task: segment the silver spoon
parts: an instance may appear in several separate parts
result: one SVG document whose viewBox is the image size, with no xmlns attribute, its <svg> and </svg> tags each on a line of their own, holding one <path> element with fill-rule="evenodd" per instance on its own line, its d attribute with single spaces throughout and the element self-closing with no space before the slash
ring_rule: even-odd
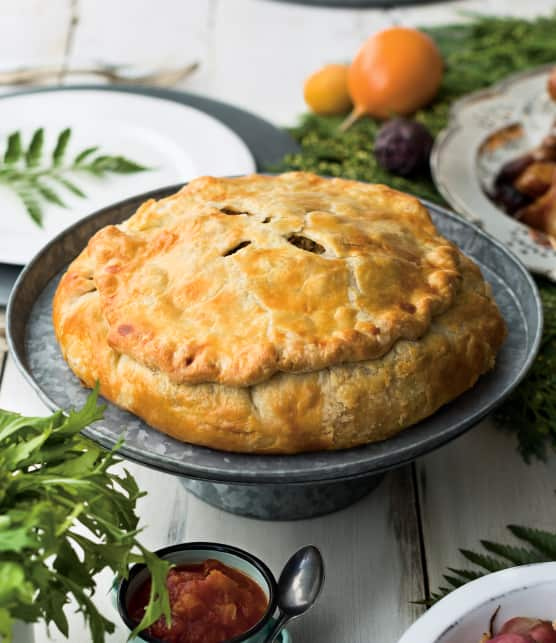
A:
<svg viewBox="0 0 556 643">
<path fill-rule="evenodd" d="M 289 559 L 282 571 L 278 582 L 277 593 L 277 603 L 281 613 L 274 627 L 266 638 L 264 643 L 272 643 L 289 621 L 300 616 L 312 607 L 318 597 L 324 582 L 324 564 L 320 551 L 314 546 L 310 545 L 300 549 Z"/>
</svg>

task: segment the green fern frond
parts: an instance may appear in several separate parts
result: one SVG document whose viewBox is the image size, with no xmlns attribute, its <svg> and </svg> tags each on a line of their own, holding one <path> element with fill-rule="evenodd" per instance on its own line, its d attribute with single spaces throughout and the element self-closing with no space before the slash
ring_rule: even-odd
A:
<svg viewBox="0 0 556 643">
<path fill-rule="evenodd" d="M 435 591 L 430 593 L 429 599 L 419 601 L 420 604 L 431 605 L 438 601 L 455 589 L 488 573 L 502 570 L 518 565 L 545 562 L 556 560 L 556 533 L 511 524 L 508 529 L 513 536 L 524 544 L 521 546 L 502 544 L 486 540 L 481 541 L 480 544 L 487 553 L 485 554 L 465 549 L 459 550 L 465 559 L 480 569 L 457 569 L 452 567 L 448 568 L 448 573 L 443 575 L 443 584 Z"/>
<path fill-rule="evenodd" d="M 87 196 L 75 183 L 64 177 L 58 174 L 51 174 L 50 179 L 60 184 L 72 193 L 77 196 L 84 198 Z"/>
<path fill-rule="evenodd" d="M 71 129 L 66 127 L 59 135 L 55 148 L 53 152 L 52 157 L 53 166 L 58 167 L 60 166 L 63 160 L 71 135 Z"/>
<path fill-rule="evenodd" d="M 38 226 L 42 226 L 43 215 L 42 204 L 46 202 L 61 207 L 67 207 L 57 188 L 61 187 L 77 197 L 86 198 L 86 193 L 67 176 L 82 173 L 92 174 L 100 178 L 109 173 L 126 174 L 146 171 L 150 169 L 120 155 L 97 154 L 99 146 L 89 147 L 78 153 L 70 164 L 63 165 L 72 133 L 70 128 L 66 128 L 59 133 L 48 163 L 43 163 L 45 138 L 44 129 L 39 127 L 34 132 L 27 148 L 23 147 L 21 134 L 18 130 L 8 136 L 2 161 L 0 161 L 0 183 L 12 189 L 20 199 L 30 217 Z"/>
<path fill-rule="evenodd" d="M 485 555 L 466 549 L 461 549 L 460 552 L 468 561 L 482 568 L 488 572 L 492 572 L 499 571 L 507 567 L 507 564 L 491 556 Z"/>
<path fill-rule="evenodd" d="M 532 528 L 514 525 L 509 525 L 508 528 L 515 537 L 531 545 L 532 547 L 545 556 L 544 560 L 556 560 L 556 534 L 554 533 Z"/>
<path fill-rule="evenodd" d="M 449 584 L 449 585 L 455 589 L 456 588 L 460 587 L 468 582 L 468 580 L 464 578 L 457 576 L 446 574 L 444 574 L 443 577 Z"/>
<path fill-rule="evenodd" d="M 132 173 L 145 171 L 147 168 L 124 157 L 120 156 L 109 156 L 103 155 L 95 158 L 93 161 L 86 165 L 81 164 L 80 169 L 94 173 L 96 175 L 101 175 L 106 172 L 123 173 Z"/>
<path fill-rule="evenodd" d="M 76 156 L 72 164 L 74 167 L 79 165 L 83 163 L 88 157 L 96 152 L 99 148 L 98 146 L 94 146 L 85 149 Z"/>
<path fill-rule="evenodd" d="M 484 540 L 480 543 L 489 553 L 493 553 L 515 565 L 531 564 L 544 561 L 546 557 L 536 551 L 532 551 L 521 547 L 507 545 L 503 545 L 489 541 Z"/>
<path fill-rule="evenodd" d="M 9 135 L 6 150 L 4 154 L 4 164 L 9 165 L 13 164 L 20 160 L 22 156 L 22 152 L 21 137 L 20 132 L 17 131 Z"/>
<path fill-rule="evenodd" d="M 44 143 L 44 128 L 39 128 L 34 133 L 28 148 L 25 154 L 25 160 L 28 168 L 33 168 L 38 166 L 41 159 Z"/>
<path fill-rule="evenodd" d="M 66 205 L 54 190 L 40 180 L 36 179 L 31 182 L 31 185 L 40 195 L 44 199 L 49 202 L 64 208 L 67 207 Z"/>
<path fill-rule="evenodd" d="M 32 220 L 40 227 L 42 227 L 42 212 L 40 204 L 33 193 L 28 191 L 25 187 L 19 185 L 14 187 L 15 192 L 22 202 Z"/>
<path fill-rule="evenodd" d="M 451 567 L 447 569 L 453 574 L 455 574 L 468 581 L 475 580 L 483 575 L 484 573 L 471 570 L 463 569 L 456 569 Z"/>
</svg>

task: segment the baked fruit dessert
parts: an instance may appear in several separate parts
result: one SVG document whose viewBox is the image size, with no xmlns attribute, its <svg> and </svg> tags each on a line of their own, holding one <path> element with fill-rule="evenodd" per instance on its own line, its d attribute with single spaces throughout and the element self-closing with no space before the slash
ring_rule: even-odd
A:
<svg viewBox="0 0 556 643">
<path fill-rule="evenodd" d="M 450 242 L 438 234 L 425 208 L 417 199 L 383 186 L 297 173 L 270 176 L 255 175 L 229 179 L 199 177 L 167 199 L 146 201 L 124 224 L 106 227 L 96 233 L 62 278 L 54 299 L 53 318 L 57 338 L 69 366 L 88 388 L 98 382 L 103 396 L 180 440 L 224 450 L 259 453 L 282 453 L 345 448 L 382 440 L 419 421 L 475 384 L 477 377 L 494 366 L 495 356 L 505 336 L 505 325 L 478 267 Z"/>
</svg>

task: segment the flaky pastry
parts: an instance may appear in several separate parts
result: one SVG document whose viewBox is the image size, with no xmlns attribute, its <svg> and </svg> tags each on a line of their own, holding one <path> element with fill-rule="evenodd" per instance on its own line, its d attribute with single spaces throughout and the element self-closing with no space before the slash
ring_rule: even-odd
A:
<svg viewBox="0 0 556 643">
<path fill-rule="evenodd" d="M 480 375 L 492 367 L 505 334 L 504 323 L 478 267 L 450 242 L 438 234 L 425 207 L 416 199 L 383 186 L 338 179 L 325 179 L 299 171 L 274 177 L 257 175 L 228 179 L 199 177 L 173 195 L 159 201 L 148 200 L 124 224 L 106 227 L 96 233 L 62 278 L 55 295 L 53 316 L 55 331 L 64 356 L 74 373 L 90 388 L 98 379 L 104 397 L 140 416 L 152 426 L 184 441 L 230 451 L 277 453 L 346 448 L 386 438 L 425 417 L 472 386 Z"/>
</svg>

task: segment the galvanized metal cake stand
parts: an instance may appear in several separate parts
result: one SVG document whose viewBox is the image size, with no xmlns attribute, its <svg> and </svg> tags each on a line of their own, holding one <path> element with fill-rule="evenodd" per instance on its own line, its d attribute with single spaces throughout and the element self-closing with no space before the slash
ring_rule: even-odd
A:
<svg viewBox="0 0 556 643">
<path fill-rule="evenodd" d="M 321 515 L 349 505 L 373 489 L 387 470 L 403 465 L 455 438 L 476 424 L 509 394 L 525 375 L 537 352 L 542 332 L 542 308 L 535 285 L 527 271 L 509 251 L 479 230 L 452 213 L 427 203 L 439 231 L 453 241 L 480 265 L 507 322 L 509 335 L 498 357 L 495 370 L 481 378 L 474 388 L 417 425 L 386 441 L 350 450 L 282 456 L 232 454 L 179 442 L 151 428 L 138 418 L 108 403 L 104 419 L 87 428 L 84 435 L 110 449 L 124 432 L 126 438 L 120 450 L 121 456 L 181 477 L 185 488 L 208 503 L 233 513 L 264 519 L 295 519 Z M 122 222 L 147 198 L 160 198 L 175 192 L 179 186 L 172 186 L 132 198 L 97 212 L 71 226 L 46 246 L 23 271 L 14 287 L 7 311 L 7 333 L 11 354 L 25 377 L 50 409 L 66 409 L 83 404 L 88 394 L 65 363 L 55 340 L 51 318 L 52 297 L 61 274 L 97 230 L 106 225 Z"/>
</svg>

